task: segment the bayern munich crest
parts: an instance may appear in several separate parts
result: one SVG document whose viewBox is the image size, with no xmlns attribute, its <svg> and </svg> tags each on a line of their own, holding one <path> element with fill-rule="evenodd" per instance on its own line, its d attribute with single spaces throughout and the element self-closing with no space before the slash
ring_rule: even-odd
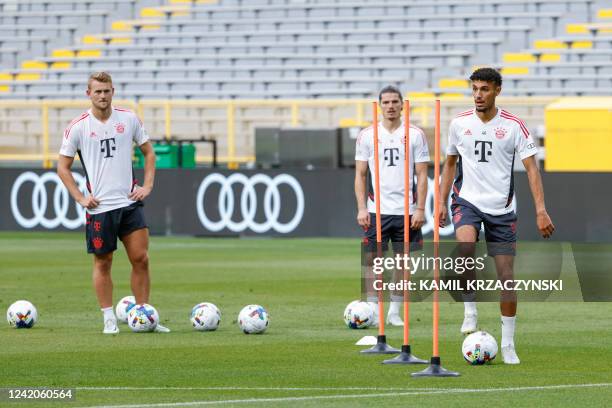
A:
<svg viewBox="0 0 612 408">
<path fill-rule="evenodd" d="M 506 136 L 507 132 L 508 131 L 504 128 L 500 128 L 502 127 L 494 129 L 494 133 L 496 138 L 501 140 L 502 139 Z"/>
</svg>

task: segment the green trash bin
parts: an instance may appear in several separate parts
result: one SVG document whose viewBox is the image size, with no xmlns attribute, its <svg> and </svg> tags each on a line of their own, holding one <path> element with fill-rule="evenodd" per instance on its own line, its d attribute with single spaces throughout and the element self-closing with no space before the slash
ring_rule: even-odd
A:
<svg viewBox="0 0 612 408">
<path fill-rule="evenodd" d="M 172 145 L 164 143 L 153 143 L 153 149 L 156 155 L 156 168 L 178 168 L 178 153 L 179 147 L 176 145 Z M 135 148 L 136 168 L 144 168 L 144 157 L 142 153 L 139 148 Z"/>
<path fill-rule="evenodd" d="M 195 153 L 195 147 L 193 143 L 179 143 L 180 148 L 179 155 L 179 166 L 183 168 L 196 168 Z"/>
</svg>

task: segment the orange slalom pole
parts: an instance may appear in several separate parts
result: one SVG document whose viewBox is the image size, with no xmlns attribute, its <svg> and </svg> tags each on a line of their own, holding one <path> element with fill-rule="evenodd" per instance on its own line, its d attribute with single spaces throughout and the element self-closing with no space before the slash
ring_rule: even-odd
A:
<svg viewBox="0 0 612 408">
<path fill-rule="evenodd" d="M 434 155 L 434 259 L 438 259 L 439 253 L 439 244 L 440 198 L 439 194 L 440 166 L 440 102 L 438 98 L 435 102 L 435 132 Z M 433 295 L 433 357 L 439 357 L 439 312 L 438 291 L 436 286 Z M 438 263 L 434 262 L 434 279 L 437 285 L 439 281 L 439 274 Z"/>
<path fill-rule="evenodd" d="M 410 192 L 410 139 L 409 135 L 410 123 L 410 112 L 409 114 L 410 105 L 408 99 L 404 103 L 404 122 L 405 144 L 404 183 L 404 254 L 410 255 L 410 219 L 409 214 L 410 202 L 409 198 Z M 404 322 L 404 338 L 403 345 L 409 345 L 409 325 L 410 320 L 409 309 L 409 291 L 404 287 L 403 296 Z M 408 282 L 410 276 L 408 268 L 404 268 L 403 278 L 405 282 Z"/>
<path fill-rule="evenodd" d="M 433 351 L 429 367 L 420 372 L 412 373 L 412 377 L 456 377 L 461 375 L 457 372 L 449 370 L 442 367 L 439 352 L 439 296 L 437 288 L 439 281 L 439 273 L 438 262 L 434 262 L 434 279 L 436 283 L 433 294 Z M 439 214 L 440 204 L 439 189 L 440 175 L 440 100 L 435 100 L 435 121 L 434 166 L 434 224 L 433 228 L 434 236 L 434 258 L 437 260 L 439 256 L 439 222 L 440 218 Z M 446 206 L 446 203 L 441 204 Z"/>
<path fill-rule="evenodd" d="M 410 256 L 410 201 L 409 197 L 410 193 L 410 169 L 412 164 L 410 158 L 410 117 L 409 112 L 410 106 L 409 101 L 406 100 L 403 105 L 404 115 L 404 152 L 405 156 L 404 161 L 404 234 L 403 251 L 404 255 Z M 403 329 L 403 343 L 401 349 L 401 353 L 395 358 L 383 361 L 383 364 L 426 364 L 427 360 L 422 360 L 412 355 L 409 341 L 410 311 L 409 307 L 410 299 L 409 289 L 404 288 L 402 293 L 403 297 L 404 322 Z M 403 282 L 409 282 L 410 278 L 410 269 L 406 266 L 403 270 Z"/>
<path fill-rule="evenodd" d="M 378 133 L 378 103 L 373 101 L 373 132 L 374 154 L 374 163 L 375 167 L 374 171 L 375 185 L 376 230 L 377 250 L 377 255 L 383 255 L 378 253 L 378 249 L 381 248 L 382 240 L 381 211 L 380 180 Z M 384 299 L 382 290 L 378 290 L 379 325 L 379 336 L 384 336 L 385 332 L 384 323 Z"/>
</svg>

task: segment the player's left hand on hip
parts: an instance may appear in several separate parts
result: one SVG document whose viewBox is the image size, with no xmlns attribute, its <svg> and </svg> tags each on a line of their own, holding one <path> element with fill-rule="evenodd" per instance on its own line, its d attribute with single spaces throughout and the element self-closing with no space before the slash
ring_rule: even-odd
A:
<svg viewBox="0 0 612 408">
<path fill-rule="evenodd" d="M 151 190 L 150 188 L 144 187 L 143 187 L 136 185 L 133 190 L 130 194 L 129 199 L 136 201 L 140 201 L 144 199 L 150 194 Z"/>
<path fill-rule="evenodd" d="M 554 225 L 547 212 L 543 211 L 537 214 L 537 225 L 542 237 L 546 238 L 550 238 L 555 229 Z"/>
</svg>

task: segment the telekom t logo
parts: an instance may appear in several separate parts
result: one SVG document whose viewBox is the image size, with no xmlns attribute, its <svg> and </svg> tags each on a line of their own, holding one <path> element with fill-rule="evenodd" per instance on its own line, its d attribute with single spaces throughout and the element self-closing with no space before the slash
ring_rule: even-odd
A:
<svg viewBox="0 0 612 408">
<path fill-rule="evenodd" d="M 388 149 L 384 149 L 384 159 L 389 162 L 389 167 L 392 167 L 396 165 L 394 161 L 399 161 L 400 157 L 399 156 L 399 148 L 386 148 Z"/>
<path fill-rule="evenodd" d="M 115 142 L 115 138 L 107 138 L 109 139 L 104 139 L 100 140 L 102 154 L 104 154 L 103 158 L 108 158 L 113 157 L 112 153 L 116 150 Z"/>
<path fill-rule="evenodd" d="M 480 155 L 480 160 L 479 158 L 478 162 L 488 162 L 487 157 L 492 155 L 492 141 L 487 141 L 475 140 L 474 145 L 475 143 L 475 155 Z M 487 149 L 488 146 L 488 151 Z"/>
</svg>

